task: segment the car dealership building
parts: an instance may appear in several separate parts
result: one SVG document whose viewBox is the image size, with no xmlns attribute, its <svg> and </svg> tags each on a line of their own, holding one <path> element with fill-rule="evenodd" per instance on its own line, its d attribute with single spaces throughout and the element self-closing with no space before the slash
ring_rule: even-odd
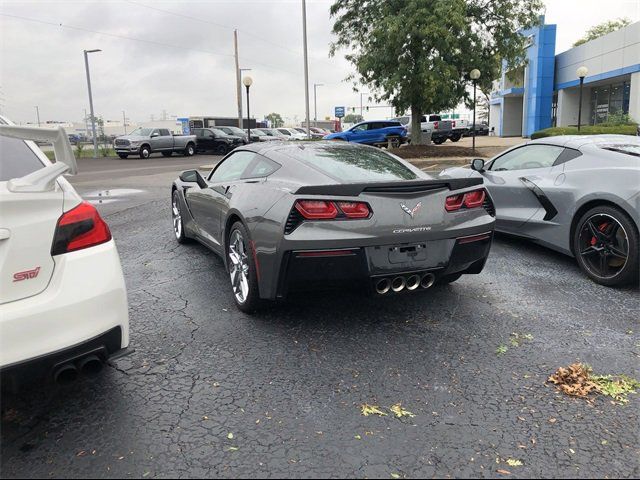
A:
<svg viewBox="0 0 640 480">
<path fill-rule="evenodd" d="M 586 67 L 588 72 L 584 80 L 582 103 L 581 125 L 595 125 L 605 122 L 611 114 L 622 113 L 628 114 L 636 121 L 640 121 L 640 21 L 626 27 L 555 55 L 556 25 L 545 25 L 543 16 L 541 25 L 523 32 L 527 39 L 526 61 L 522 66 L 503 71 L 501 79 L 495 83 L 490 102 L 490 125 L 497 135 L 527 137 L 538 130 L 555 126 L 577 126 L 578 120 L 580 83 L 577 72 L 578 67 Z"/>
</svg>

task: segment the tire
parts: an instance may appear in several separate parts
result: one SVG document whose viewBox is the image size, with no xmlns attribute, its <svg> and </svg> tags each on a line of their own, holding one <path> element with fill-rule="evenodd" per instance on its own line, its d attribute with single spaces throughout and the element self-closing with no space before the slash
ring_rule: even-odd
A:
<svg viewBox="0 0 640 480">
<path fill-rule="evenodd" d="M 443 144 L 446 140 L 445 138 L 435 138 L 437 139 L 433 139 L 432 142 L 437 145 L 439 145 Z"/>
<path fill-rule="evenodd" d="M 180 205 L 178 190 L 174 190 L 172 194 L 172 219 L 174 231 L 174 234 L 178 243 L 182 244 L 191 242 L 190 238 L 186 236 L 184 228 L 184 224 L 182 220 L 182 213 Z"/>
<path fill-rule="evenodd" d="M 171 157 L 173 152 L 169 151 L 169 152 L 164 151 L 163 153 L 162 151 L 162 155 L 165 157 Z"/>
<path fill-rule="evenodd" d="M 226 255 L 228 268 L 234 300 L 238 308 L 245 313 L 252 313 L 259 309 L 263 303 L 259 297 L 259 294 L 254 251 L 250 246 L 250 238 L 247 230 L 241 222 L 237 222 L 232 225 L 226 244 Z"/>
<path fill-rule="evenodd" d="M 195 155 L 195 145 L 192 143 L 188 143 L 183 153 L 184 155 L 185 156 L 190 157 L 194 155 Z"/>
<path fill-rule="evenodd" d="M 607 286 L 619 286 L 638 281 L 638 273 L 640 242 L 637 227 L 627 214 L 618 208 L 606 205 L 602 205 L 593 208 L 582 215 L 576 225 L 572 241 L 573 250 L 578 264 L 585 274 L 594 281 L 599 284 Z"/>
<path fill-rule="evenodd" d="M 140 149 L 139 155 L 141 159 L 147 159 L 150 157 L 151 151 L 149 146 L 147 145 L 143 145 Z"/>
<path fill-rule="evenodd" d="M 400 147 L 402 142 L 401 141 L 400 137 L 396 136 L 389 136 L 387 140 L 391 142 L 391 148 L 393 148 L 395 149 Z"/>
<path fill-rule="evenodd" d="M 126 159 L 128 158 L 128 154 L 118 153 L 118 156 L 122 159 Z"/>
<path fill-rule="evenodd" d="M 214 153 L 218 155 L 225 155 L 228 153 L 229 149 L 227 146 L 223 145 L 219 145 L 219 146 L 215 148 Z"/>
<path fill-rule="evenodd" d="M 461 139 L 462 135 L 461 134 L 457 134 L 450 137 L 451 142 L 457 142 Z"/>
<path fill-rule="evenodd" d="M 453 274 L 445 275 L 439 278 L 437 281 L 438 284 L 443 285 L 452 283 L 456 281 L 462 277 L 462 273 L 455 273 Z"/>
</svg>

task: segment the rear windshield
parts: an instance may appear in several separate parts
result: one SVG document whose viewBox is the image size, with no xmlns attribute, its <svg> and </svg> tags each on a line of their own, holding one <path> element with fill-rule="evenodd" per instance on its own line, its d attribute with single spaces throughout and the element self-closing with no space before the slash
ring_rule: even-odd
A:
<svg viewBox="0 0 640 480">
<path fill-rule="evenodd" d="M 298 159 L 342 183 L 352 183 L 374 181 L 412 180 L 417 178 L 416 174 L 404 165 L 395 157 L 380 150 L 356 147 L 348 145 L 328 145 L 294 150 L 287 149 L 285 153 Z"/>
<path fill-rule="evenodd" d="M 605 145 L 600 148 L 604 148 L 603 149 L 626 154 L 634 156 L 640 157 L 640 144 L 619 144 L 617 145 Z"/>
<path fill-rule="evenodd" d="M 43 168 L 44 164 L 26 144 L 23 140 L 0 136 L 0 181 L 7 181 L 14 178 L 19 178 Z"/>
</svg>

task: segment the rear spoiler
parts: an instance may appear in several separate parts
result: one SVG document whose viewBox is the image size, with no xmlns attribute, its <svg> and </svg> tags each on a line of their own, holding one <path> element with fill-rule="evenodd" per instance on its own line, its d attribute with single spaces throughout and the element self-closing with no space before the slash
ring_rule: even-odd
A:
<svg viewBox="0 0 640 480">
<path fill-rule="evenodd" d="M 458 190 L 483 184 L 483 178 L 465 178 L 407 181 L 377 182 L 308 186 L 302 186 L 294 194 L 307 195 L 325 195 L 348 196 L 359 196 L 362 192 L 373 193 L 398 194 L 417 193 L 446 188 L 450 190 Z"/>
<path fill-rule="evenodd" d="M 77 174 L 77 163 L 72 148 L 65 130 L 61 127 L 54 129 L 8 125 L 0 125 L 0 136 L 28 140 L 45 142 L 53 144 L 56 163 L 47 166 L 23 177 L 9 180 L 7 187 L 9 191 L 18 192 L 40 192 L 52 190 L 56 179 L 61 175 L 67 172 L 72 175 Z"/>
</svg>

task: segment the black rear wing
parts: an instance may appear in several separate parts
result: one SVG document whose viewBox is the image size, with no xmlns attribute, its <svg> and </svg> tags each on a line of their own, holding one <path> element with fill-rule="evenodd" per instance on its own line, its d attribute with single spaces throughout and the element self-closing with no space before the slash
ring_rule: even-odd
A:
<svg viewBox="0 0 640 480">
<path fill-rule="evenodd" d="M 324 195 L 347 196 L 359 196 L 362 192 L 371 193 L 394 194 L 411 194 L 424 192 L 446 188 L 450 190 L 458 190 L 483 184 L 483 179 L 478 177 L 471 178 L 461 178 L 449 179 L 406 181 L 379 182 L 357 183 L 308 186 L 302 186 L 294 193 L 301 195 Z"/>
</svg>

